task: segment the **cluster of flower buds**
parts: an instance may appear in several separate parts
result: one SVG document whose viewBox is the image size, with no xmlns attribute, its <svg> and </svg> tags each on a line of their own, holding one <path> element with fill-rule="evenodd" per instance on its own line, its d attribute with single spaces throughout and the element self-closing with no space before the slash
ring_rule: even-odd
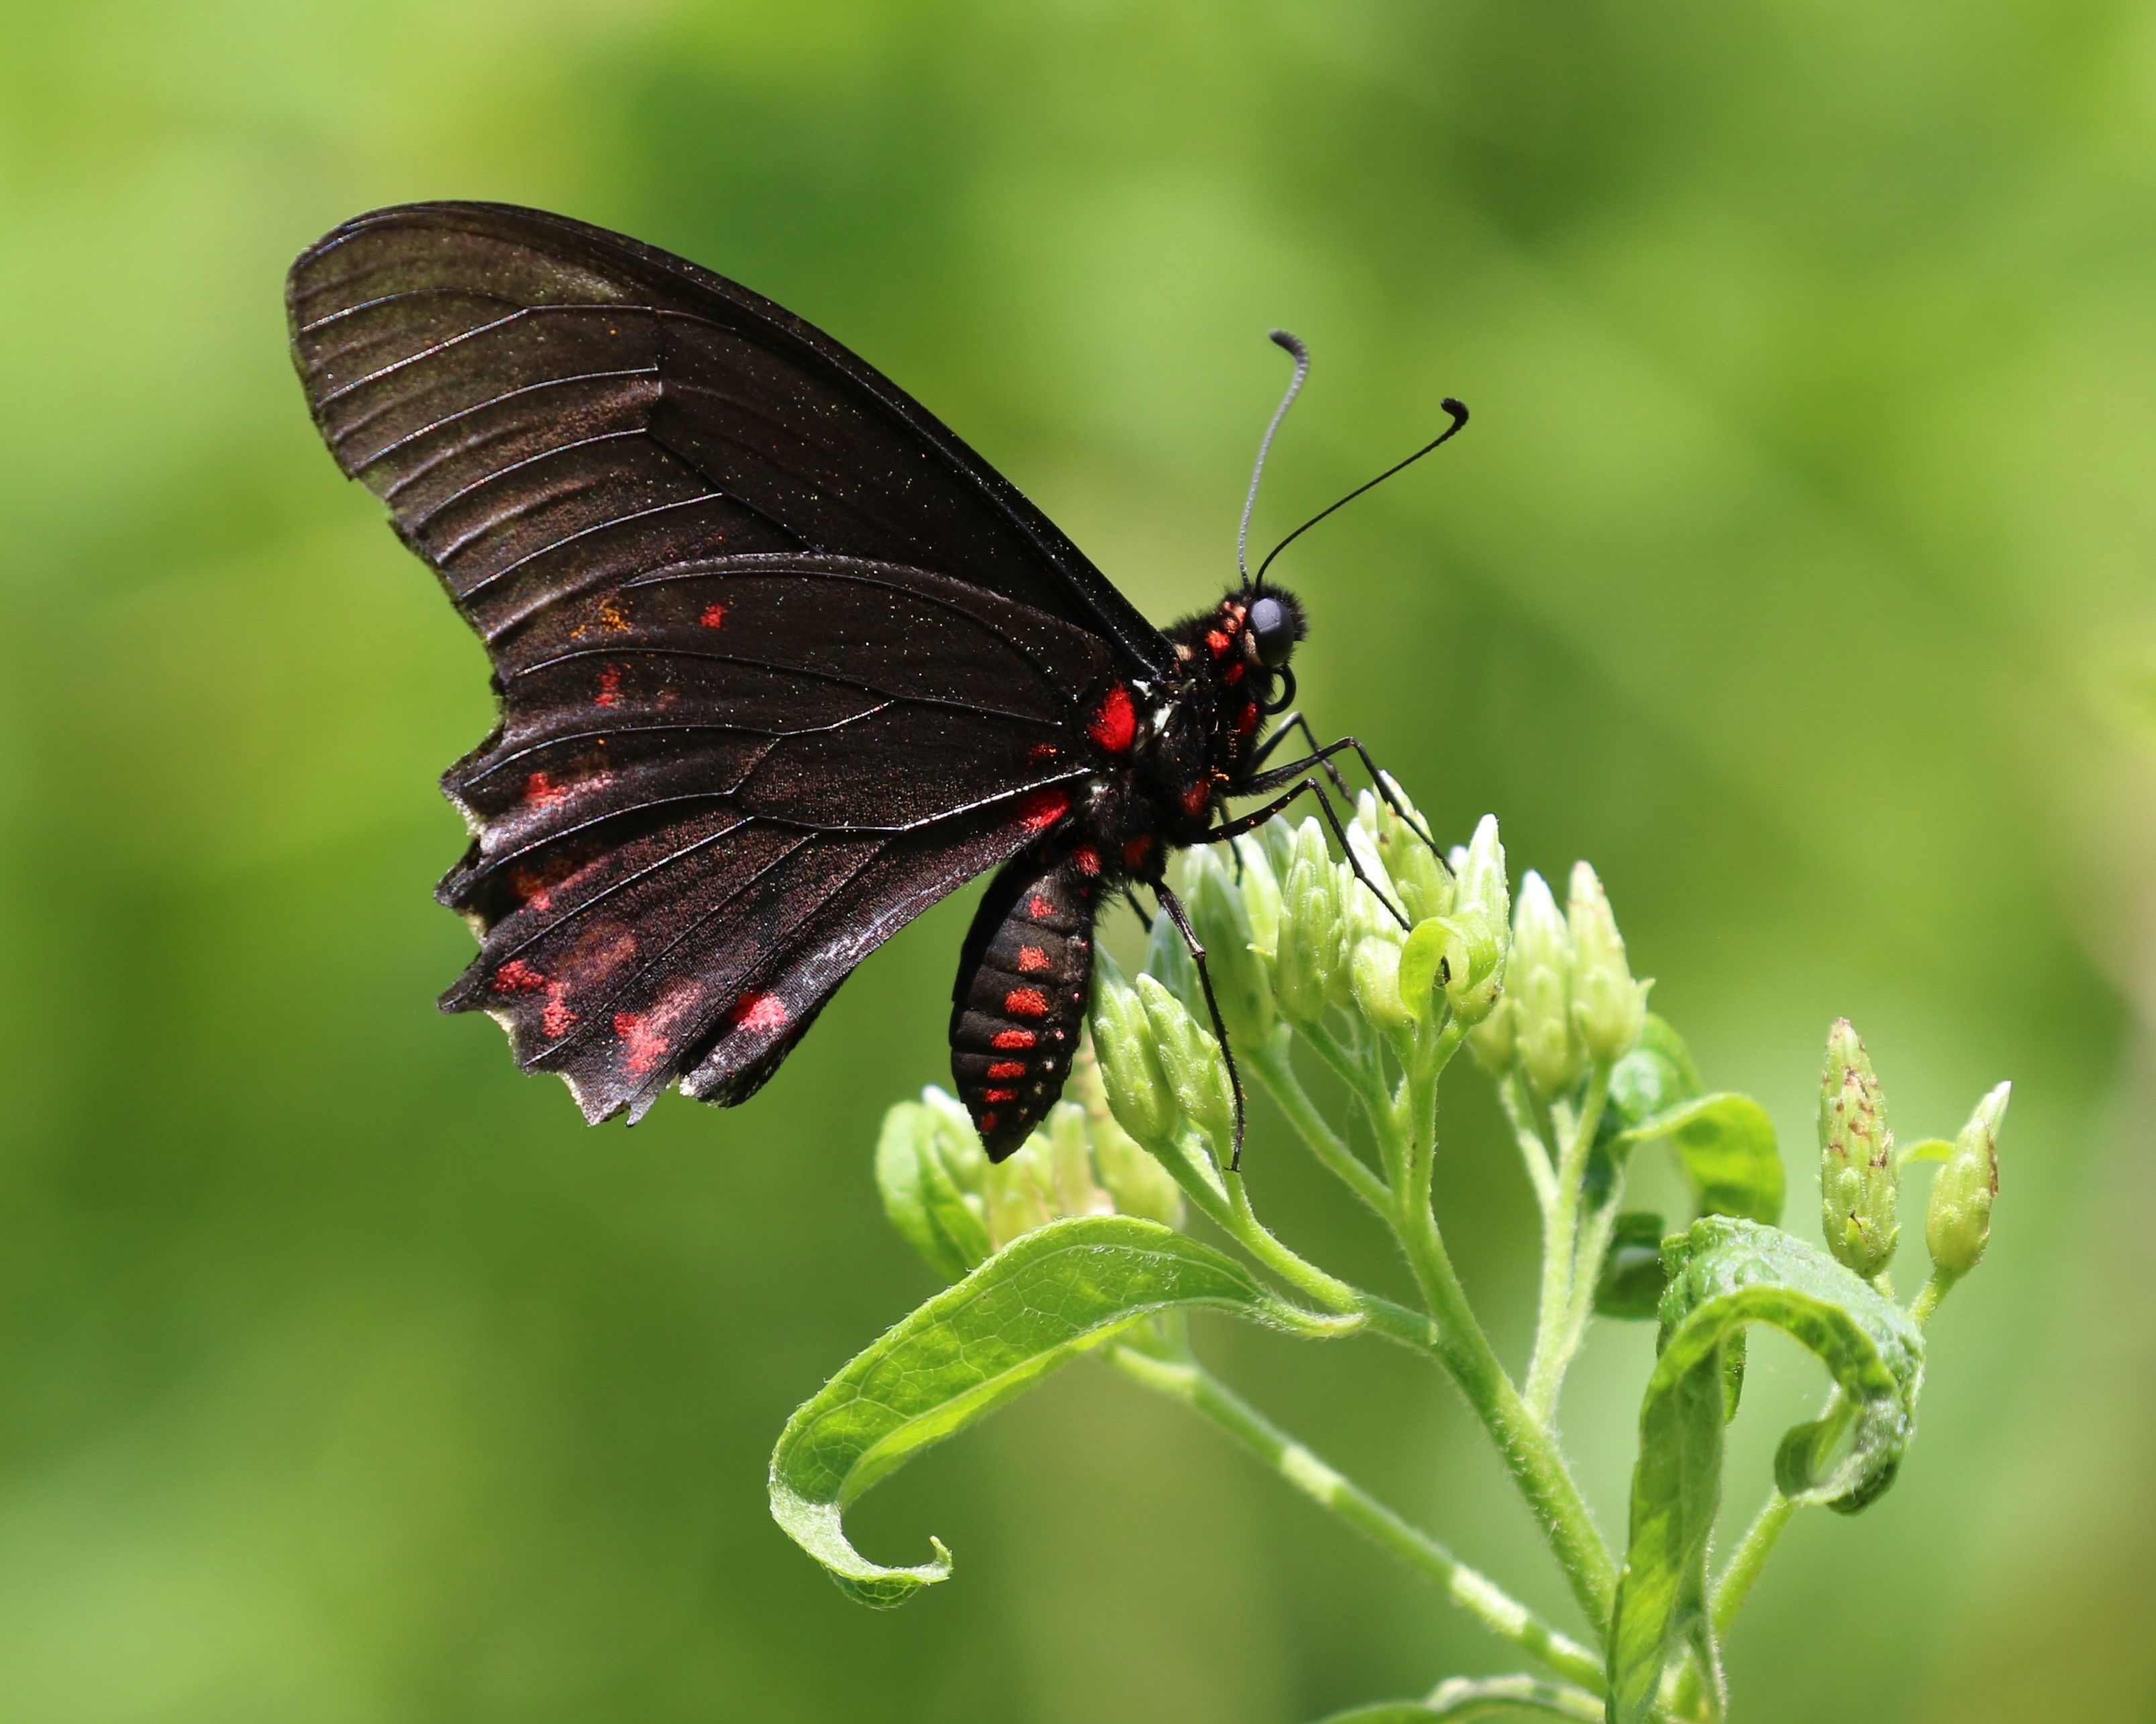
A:
<svg viewBox="0 0 2156 1724">
<path fill-rule="evenodd" d="M 1090 1050 L 1081 1048 L 1066 1092 L 1039 1130 L 1001 1163 L 989 1163 L 967 1111 L 955 1098 L 932 1085 L 917 1102 L 901 1102 L 887 1111 L 877 1151 L 877 1177 L 888 1214 L 901 1234 L 947 1279 L 955 1280 L 1012 1240 L 1053 1220 L 1075 1215 L 1123 1213 L 1180 1226 L 1183 1213 L 1181 1193 L 1168 1172 L 1122 1130 L 1109 1111 L 1098 1066 Z"/>
<path fill-rule="evenodd" d="M 1561 912 L 1548 885 L 1534 871 L 1525 875 L 1513 917 L 1504 990 L 1470 1036 L 1470 1049 L 1485 1071 L 1500 1076 L 1517 1070 L 1536 1094 L 1547 1101 L 1569 1098 L 1591 1067 L 1610 1068 L 1638 1043 L 1646 1019 L 1645 998 L 1651 983 L 1634 980 L 1607 895 L 1592 867 L 1583 860 L 1572 870 L 1567 906 Z M 1471 845 L 1462 864 L 1473 862 Z"/>
<path fill-rule="evenodd" d="M 1864 1044 L 1846 1019 L 1834 1024 L 1828 1039 L 1819 1111 L 1823 1225 L 1828 1245 L 1839 1261 L 1867 1280 L 1884 1273 L 1895 1255 L 1899 1238 L 1898 1206 L 1902 1170 L 1914 1160 L 1941 1162 L 1931 1190 L 1926 1223 L 1926 1242 L 1936 1271 L 1948 1285 L 1975 1266 L 1988 1244 L 1992 1203 L 1998 1188 L 1997 1140 L 2010 1095 L 2010 1084 L 2001 1084 L 1984 1096 L 1955 1140 L 1929 1140 L 1897 1154 L 1881 1088 Z"/>
</svg>

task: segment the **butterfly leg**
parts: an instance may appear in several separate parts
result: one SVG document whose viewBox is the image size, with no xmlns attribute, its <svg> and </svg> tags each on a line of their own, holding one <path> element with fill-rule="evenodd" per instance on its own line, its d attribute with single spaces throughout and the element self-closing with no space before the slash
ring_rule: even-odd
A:
<svg viewBox="0 0 2156 1724">
<path fill-rule="evenodd" d="M 1134 886 L 1127 885 L 1123 889 L 1123 895 L 1147 933 L 1150 934 L 1154 919 L 1146 912 L 1139 901 Z"/>
<path fill-rule="evenodd" d="M 1260 769 L 1290 734 L 1299 730 L 1310 752 L 1303 764 L 1322 763 L 1333 786 L 1344 800 L 1352 798 L 1348 787 L 1329 754 L 1318 741 L 1306 716 L 1297 710 L 1289 713 L 1256 751 L 1250 762 L 1254 772 Z M 1353 738 L 1342 740 L 1353 744 Z M 1360 752 L 1359 743 L 1353 744 Z"/>
<path fill-rule="evenodd" d="M 1332 759 L 1342 752 L 1353 750 L 1368 771 L 1376 793 L 1428 845 L 1447 875 L 1452 871 L 1447 857 L 1418 813 L 1410 811 L 1402 803 L 1389 779 L 1358 739 L 1351 736 L 1320 747 L 1306 721 L 1298 712 L 1268 740 L 1254 759 L 1253 766 L 1260 766 L 1275 745 L 1288 733 L 1289 725 L 1298 726 L 1311 742 L 1312 752 L 1302 759 L 1255 774 L 1244 788 L 1246 793 L 1260 793 L 1289 782 L 1295 775 L 1322 763 L 1344 800 L 1348 799 L 1348 791 Z"/>
<path fill-rule="evenodd" d="M 1178 897 L 1163 882 L 1152 886 L 1163 914 L 1167 916 L 1182 937 L 1196 970 L 1230 1083 L 1234 1117 L 1233 1142 L 1229 1172 L 1239 1172 L 1245 1126 L 1245 1097 L 1228 1032 L 1219 1012 L 1206 962 L 1207 955 Z"/>
<path fill-rule="evenodd" d="M 1291 805 L 1296 798 L 1306 793 L 1314 795 L 1356 878 L 1373 894 L 1404 930 L 1411 926 L 1404 912 L 1396 906 L 1386 890 L 1370 879 L 1322 781 L 1314 776 L 1305 776 L 1271 802 L 1208 831 L 1204 842 L 1214 843 L 1227 841 L 1256 829 Z M 1277 788 L 1286 773 L 1302 769 L 1303 762 L 1263 775 L 1245 790 L 1265 791 Z"/>
</svg>

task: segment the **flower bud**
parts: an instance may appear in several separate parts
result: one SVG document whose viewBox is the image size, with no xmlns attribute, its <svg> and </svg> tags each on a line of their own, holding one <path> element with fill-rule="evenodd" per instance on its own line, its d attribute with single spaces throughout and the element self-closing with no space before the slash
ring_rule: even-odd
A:
<svg viewBox="0 0 2156 1724">
<path fill-rule="evenodd" d="M 1352 1009 L 1354 998 L 1352 957 L 1358 943 L 1367 938 L 1389 940 L 1397 945 L 1401 936 L 1398 923 L 1385 909 L 1373 890 L 1358 880 L 1352 866 L 1344 862 L 1334 865 L 1333 894 L 1340 910 L 1337 933 L 1337 961 L 1332 972 L 1328 998 L 1332 1004 Z"/>
<path fill-rule="evenodd" d="M 1142 1145 L 1171 1140 L 1179 1118 L 1177 1102 L 1162 1068 L 1149 1017 L 1142 1001 L 1106 951 L 1096 949 L 1089 1024 L 1108 1105 L 1119 1124 Z"/>
<path fill-rule="evenodd" d="M 1510 943 L 1511 907 L 1506 875 L 1506 860 L 1496 819 L 1486 814 L 1477 825 L 1470 845 L 1455 854 L 1456 885 L 1450 913 L 1445 918 L 1448 932 L 1445 957 L 1445 992 L 1455 1019 L 1470 1029 L 1489 1016 L 1504 986 Z"/>
<path fill-rule="evenodd" d="M 1592 867 L 1584 860 L 1575 864 L 1570 879 L 1566 915 L 1573 951 L 1573 1007 L 1577 1027 L 1589 1057 L 1600 1065 L 1612 1065 L 1637 1043 L 1645 1021 L 1647 984 L 1635 982 L 1629 970 L 1625 946 L 1603 886 Z"/>
<path fill-rule="evenodd" d="M 1176 1228 L 1184 1220 L 1183 1193 L 1168 1171 L 1117 1123 L 1109 1106 L 1099 1065 L 1089 1042 L 1082 1044 L 1071 1072 L 1069 1090 L 1085 1111 L 1091 1143 L 1096 1176 L 1110 1196 L 1116 1213 L 1152 1219 Z"/>
<path fill-rule="evenodd" d="M 1502 1078 L 1511 1070 L 1517 1060 L 1517 1009 L 1510 997 L 1500 997 L 1486 1018 L 1467 1033 L 1467 1045 L 1478 1066 L 1491 1078 Z"/>
<path fill-rule="evenodd" d="M 1899 1169 L 1881 1090 L 1866 1049 L 1847 1019 L 1838 1019 L 1831 1028 L 1827 1043 L 1818 1116 L 1818 1133 L 1821 1157 L 1822 1224 L 1827 1242 L 1836 1260 L 1867 1280 L 1886 1270 L 1897 1249 Z"/>
<path fill-rule="evenodd" d="M 1246 834 L 1231 842 L 1241 869 L 1240 891 L 1250 929 L 1252 948 L 1269 967 L 1276 959 L 1281 903 L 1281 885 L 1262 839 L 1255 834 Z"/>
<path fill-rule="evenodd" d="M 1186 875 L 1186 905 L 1194 929 L 1207 953 L 1207 965 L 1223 1021 L 1231 1036 L 1258 1043 L 1271 1033 L 1276 1016 L 1270 978 L 1254 947 L 1254 933 L 1243 895 L 1237 891 L 1223 862 L 1210 850 L 1193 852 Z"/>
<path fill-rule="evenodd" d="M 993 1248 L 999 1250 L 1014 1239 L 1046 1224 L 1057 1217 L 1050 1152 L 1045 1140 L 1037 1131 L 1002 1162 L 990 1164 L 985 1174 L 984 1190 L 988 1230 Z"/>
<path fill-rule="evenodd" d="M 1274 988 L 1281 1011 L 1299 1023 L 1313 1024 L 1323 1016 L 1335 977 L 1343 961 L 1342 912 L 1335 870 L 1316 822 L 1310 819 L 1296 832 L 1291 857 L 1284 880 Z"/>
<path fill-rule="evenodd" d="M 1419 829 L 1422 818 L 1389 774 L 1382 779 L 1404 815 L 1379 796 L 1366 792 L 1358 806 L 1358 816 L 1370 829 L 1397 900 L 1412 925 L 1449 913 L 1455 900 L 1455 880 Z"/>
<path fill-rule="evenodd" d="M 1997 1140 L 2010 1096 L 2011 1084 L 2001 1083 L 1981 1101 L 1956 1139 L 1953 1152 L 1933 1179 L 1927 1217 L 1926 1238 L 1932 1260 L 1940 1274 L 1953 1280 L 1965 1275 L 1980 1260 L 1988 1243 L 1991 1211 L 1999 1185 Z"/>
<path fill-rule="evenodd" d="M 1217 1143 L 1225 1145 L 1232 1137 L 1234 1111 L 1232 1090 L 1219 1043 L 1196 1020 L 1181 1002 L 1150 976 L 1139 976 L 1136 988 L 1152 1026 L 1161 1067 L 1180 1110 Z"/>
<path fill-rule="evenodd" d="M 875 1152 L 876 1180 L 887 1216 L 904 1239 L 946 1280 L 955 1282 L 986 1258 L 992 1249 L 983 1189 L 986 1158 L 968 1121 L 961 1134 L 933 1104 L 941 1092 L 931 1090 L 921 1102 L 898 1102 L 886 1112 Z"/>
<path fill-rule="evenodd" d="M 1569 931 L 1543 879 L 1532 870 L 1524 877 L 1514 920 L 1513 945 L 1509 962 L 1510 992 L 1517 1014 L 1518 1060 L 1533 1087 L 1545 1100 L 1568 1095 L 1577 1087 L 1583 1072 L 1584 1051 L 1571 1011 L 1573 954 Z"/>
<path fill-rule="evenodd" d="M 1056 1102 L 1042 1126 L 1048 1151 L 1047 1163 L 1056 1213 L 1061 1216 L 1112 1213 L 1116 1207 L 1108 1193 L 1095 1180 L 1091 1135 L 1085 1108 L 1073 1099 Z"/>
<path fill-rule="evenodd" d="M 1358 942 L 1348 967 L 1353 1000 L 1363 1016 L 1379 1029 L 1394 1034 L 1409 1029 L 1415 1020 L 1403 1002 L 1399 980 L 1401 947 L 1396 941 L 1372 934 Z"/>
</svg>

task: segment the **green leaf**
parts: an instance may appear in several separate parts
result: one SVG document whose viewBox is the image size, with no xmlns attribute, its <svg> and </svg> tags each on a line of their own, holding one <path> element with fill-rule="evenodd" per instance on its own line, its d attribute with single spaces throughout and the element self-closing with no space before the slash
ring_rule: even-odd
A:
<svg viewBox="0 0 2156 1724">
<path fill-rule="evenodd" d="M 850 1362 L 788 1421 L 772 1458 L 769 1487 L 773 1518 L 853 1596 L 870 1605 L 890 1607 L 950 1574 L 949 1552 L 936 1540 L 934 1560 L 913 1568 L 885 1568 L 862 1557 L 846 1540 L 841 1512 L 868 1489 L 930 1446 L 964 1429 L 1056 1368 L 1151 1314 L 1173 1307 L 1212 1307 L 1311 1337 L 1348 1332 L 1353 1321 L 1317 1317 L 1277 1297 L 1232 1259 L 1154 1222 L 1122 1216 L 1089 1216 L 1052 1223 L 1014 1241 L 959 1282 L 925 1303 Z"/>
<path fill-rule="evenodd" d="M 1448 942 L 1456 931 L 1452 924 L 1442 918 L 1430 918 L 1418 924 L 1409 933 L 1401 949 L 1397 983 L 1404 1006 L 1418 1022 L 1429 1022 L 1435 1008 L 1435 992 L 1440 984 L 1440 970 Z"/>
<path fill-rule="evenodd" d="M 1911 1144 L 1899 1152 L 1898 1166 L 1905 1169 L 1913 1164 L 1922 1162 L 1945 1162 L 1950 1158 L 1955 1147 L 1954 1141 L 1941 1137 L 1931 1137 Z"/>
<path fill-rule="evenodd" d="M 1614 1217 L 1609 1245 L 1597 1280 L 1594 1307 L 1598 1313 L 1616 1318 L 1644 1321 L 1656 1317 L 1667 1280 L 1661 1249 L 1666 1229 L 1661 1215 L 1645 1212 L 1622 1212 Z"/>
<path fill-rule="evenodd" d="M 978 1201 L 969 1202 L 951 1173 L 944 1137 L 955 1135 L 951 1123 L 928 1105 L 902 1101 L 887 1111 L 875 1152 L 875 1175 L 886 1214 L 895 1228 L 946 1281 L 956 1281 L 989 1255 L 991 1240 Z M 975 1145 L 971 1159 L 978 1164 L 983 1157 Z"/>
<path fill-rule="evenodd" d="M 1638 1043 L 1612 1066 L 1606 1109 L 1597 1137 L 1605 1142 L 1701 1095 L 1702 1090 L 1689 1050 L 1676 1031 L 1657 1014 L 1648 1013 Z"/>
<path fill-rule="evenodd" d="M 1703 1216 L 1721 1215 L 1748 1219 L 1769 1224 L 1779 1220 L 1785 1198 L 1784 1173 L 1771 1119 L 1757 1102 L 1744 1095 L 1727 1092 L 1700 1097 L 1656 1115 L 1618 1135 L 1610 1147 L 1617 1156 L 1645 1145 L 1666 1142 L 1674 1150 Z"/>
<path fill-rule="evenodd" d="M 1642 1405 L 1640 1449 L 1632 1485 L 1629 1542 L 1610 1642 L 1612 1724 L 1640 1724 L 1651 1716 L 1657 1688 L 1671 1657 L 1691 1646 L 1719 1692 L 1719 1660 L 1707 1613 L 1706 1551 L 1721 1496 L 1728 1351 L 1750 1323 L 1779 1327 L 1820 1358 L 1836 1387 L 1828 1414 L 1788 1432 L 1776 1456 L 1777 1484 L 1789 1498 L 1856 1512 L 1890 1485 L 1912 1435 L 1922 1361 L 1921 1334 L 1897 1307 L 1821 1251 L 1774 1229 L 1739 1219 L 1707 1217 L 1667 1245 L 1670 1285 L 1663 1300 L 1661 1349 Z"/>
</svg>

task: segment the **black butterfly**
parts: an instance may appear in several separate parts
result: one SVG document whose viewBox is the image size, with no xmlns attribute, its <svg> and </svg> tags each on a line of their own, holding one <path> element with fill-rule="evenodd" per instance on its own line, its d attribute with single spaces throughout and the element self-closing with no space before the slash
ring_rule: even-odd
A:
<svg viewBox="0 0 2156 1724">
<path fill-rule="evenodd" d="M 434 568 L 491 654 L 500 723 L 443 781 L 475 836 L 437 895 L 473 924 L 481 952 L 441 1003 L 495 1016 L 525 1069 L 560 1072 L 589 1120 L 644 1113 L 668 1083 L 720 1106 L 743 1101 L 767 1080 L 855 965 L 914 916 L 982 872 L 1000 866 L 964 944 L 951 1028 L 955 1078 L 993 1157 L 1011 1152 L 1056 1099 L 1083 1019 L 1096 912 L 1106 892 L 1144 884 L 1203 957 L 1162 872 L 1172 849 L 1248 831 L 1280 804 L 1228 819 L 1229 798 L 1322 788 L 1308 770 L 1355 741 L 1320 750 L 1299 717 L 1260 736 L 1293 696 L 1288 660 L 1305 625 L 1291 595 L 1246 578 L 1213 609 L 1158 631 L 1016 490 L 897 387 L 828 336 L 735 283 L 640 243 L 557 216 L 506 206 L 439 203 L 381 210 L 348 222 L 300 257 L 287 281 L 292 348 L 316 422 L 341 467 L 388 504 L 398 536 Z M 1309 758 L 1265 770 L 1267 754 L 1294 727 L 1313 744 Z"/>
</svg>

